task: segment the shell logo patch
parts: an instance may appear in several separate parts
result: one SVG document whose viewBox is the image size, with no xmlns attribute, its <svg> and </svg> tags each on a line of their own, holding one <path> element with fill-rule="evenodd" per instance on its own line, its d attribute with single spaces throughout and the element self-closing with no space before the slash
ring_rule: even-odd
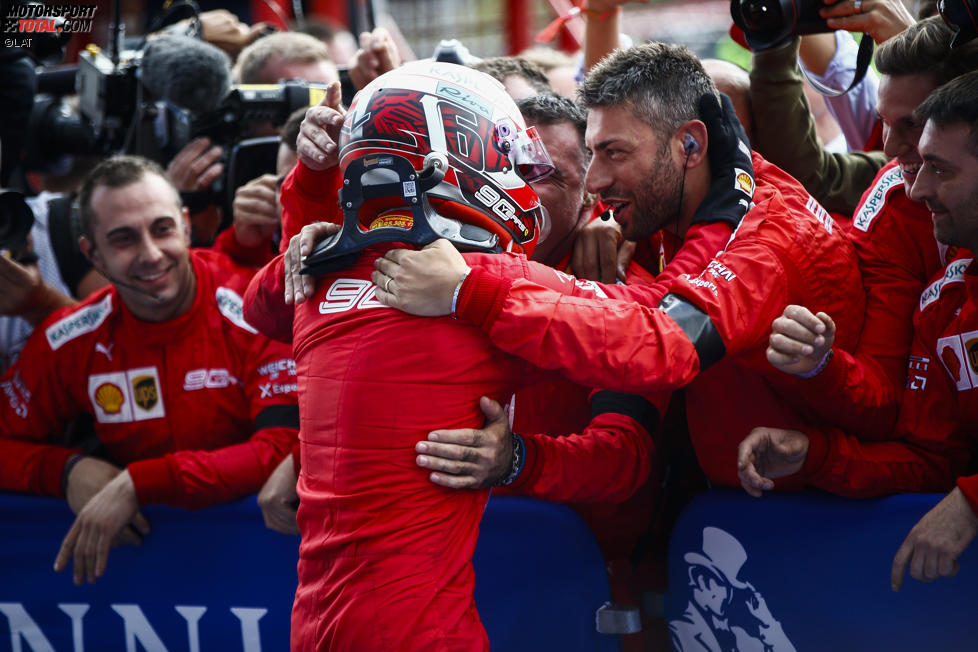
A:
<svg viewBox="0 0 978 652">
<path fill-rule="evenodd" d="M 412 228 L 413 224 L 413 216 L 409 214 L 396 213 L 392 212 L 380 216 L 370 223 L 368 230 L 372 230 L 387 227 L 393 227 L 407 230 Z"/>
<path fill-rule="evenodd" d="M 100 423 L 124 423 L 165 417 L 164 403 L 158 371 L 155 366 L 98 374 L 93 374 L 88 377 L 88 391 L 95 418 Z"/>
<path fill-rule="evenodd" d="M 95 391 L 95 402 L 100 407 L 108 414 L 119 414 L 124 400 L 124 395 L 122 390 L 115 383 L 107 382 L 100 385 Z"/>
<path fill-rule="evenodd" d="M 754 189 L 754 182 L 752 177 L 745 171 L 735 167 L 736 176 L 735 179 L 736 189 L 739 189 L 750 197 L 753 197 Z"/>
</svg>

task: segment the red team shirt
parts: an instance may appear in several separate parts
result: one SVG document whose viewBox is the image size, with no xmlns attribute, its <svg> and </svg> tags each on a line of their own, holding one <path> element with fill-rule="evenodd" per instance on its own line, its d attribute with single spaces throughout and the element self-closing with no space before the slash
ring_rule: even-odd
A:
<svg viewBox="0 0 978 652">
<path fill-rule="evenodd" d="M 935 241 L 931 213 L 924 204 L 908 199 L 899 165 L 894 160 L 882 168 L 854 214 L 849 236 L 856 249 L 866 295 L 865 323 L 856 349 L 851 353 L 837 350 L 829 365 L 809 383 L 819 391 L 813 392 L 813 399 L 829 398 L 816 405 L 833 422 L 852 434 L 871 439 L 887 439 L 892 437 L 906 376 L 907 355 L 913 336 L 913 315 L 921 292 L 932 277 L 946 266 L 957 251 Z M 846 401 L 838 401 L 834 396 L 846 396 Z"/>
<path fill-rule="evenodd" d="M 129 468 L 140 504 L 157 503 L 196 508 L 255 492 L 296 441 L 296 376 L 288 346 L 263 337 L 243 319 L 241 299 L 249 274 L 215 252 L 191 251 L 191 258 L 198 285 L 192 308 L 175 319 L 158 324 L 139 320 L 125 307 L 113 286 L 100 290 L 77 306 L 55 312 L 35 330 L 18 361 L 0 381 L 0 489 L 62 496 L 62 471 L 68 458 L 77 451 L 60 446 L 66 426 L 85 412 L 94 416 L 96 435 L 114 461 Z"/>
<path fill-rule="evenodd" d="M 474 271 L 461 289 L 458 313 L 482 327 L 496 346 L 546 368 L 557 369 L 576 382 L 625 392 L 646 394 L 686 387 L 687 414 L 692 440 L 703 469 L 713 482 L 737 487 L 736 446 L 757 425 L 798 428 L 820 418 L 807 407 L 809 399 L 802 380 L 772 369 L 764 356 L 772 322 L 791 302 L 839 315 L 839 347 L 854 347 L 862 321 L 864 299 L 854 252 L 827 212 L 793 179 L 755 154 L 753 159 L 757 180 L 754 205 L 723 250 L 693 273 L 681 274 L 653 288 L 578 283 L 569 297 L 521 280 Z M 666 291 L 682 296 L 707 314 L 727 349 L 725 357 L 703 373 L 694 343 L 667 314 L 652 307 Z M 717 396 L 734 409 L 716 410 Z M 675 257 L 686 255 L 681 246 Z"/>
<path fill-rule="evenodd" d="M 378 304 L 370 278 L 374 262 L 389 246 L 368 248 L 354 265 L 320 278 L 315 295 L 292 311 L 284 305 L 281 256 L 256 275 L 245 297 L 247 318 L 265 333 L 294 342 L 302 417 L 299 526 L 301 531 L 299 585 L 293 610 L 292 642 L 295 649 L 488 649 L 488 642 L 473 600 L 474 576 L 471 561 L 488 492 L 445 489 L 430 482 L 427 471 L 415 465 L 415 445 L 435 429 L 476 428 L 484 424 L 478 401 L 483 394 L 506 404 L 516 389 L 550 377 L 492 347 L 478 328 L 450 318 L 418 318 Z M 622 414 L 603 414 L 581 434 L 560 438 L 528 434 L 521 493 L 547 498 L 574 496 L 589 500 L 621 501 L 645 482 L 651 466 L 651 437 L 634 420 Z M 329 187 L 301 164 L 283 183 L 283 228 L 286 237 L 312 219 L 335 219 Z M 466 254 L 469 264 L 499 271 L 504 259 L 541 283 L 565 286 L 574 282 L 569 276 L 509 254 Z"/>
</svg>

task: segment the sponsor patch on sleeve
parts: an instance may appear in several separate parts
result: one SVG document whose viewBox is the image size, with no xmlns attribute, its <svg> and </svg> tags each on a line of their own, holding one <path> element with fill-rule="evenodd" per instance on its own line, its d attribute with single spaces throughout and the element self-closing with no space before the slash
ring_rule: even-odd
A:
<svg viewBox="0 0 978 652">
<path fill-rule="evenodd" d="M 96 330 L 105 320 L 112 311 L 112 295 L 108 293 L 103 300 L 73 312 L 49 326 L 45 331 L 45 335 L 52 350 L 56 350 L 69 341 L 83 334 Z"/>
<path fill-rule="evenodd" d="M 894 189 L 903 185 L 902 173 L 899 166 L 895 166 L 880 177 L 862 205 L 858 207 L 853 219 L 853 227 L 862 231 L 868 232 L 873 222 L 880 213 L 885 205 L 888 194 Z"/>
<path fill-rule="evenodd" d="M 945 369 L 959 391 L 969 390 L 978 386 L 978 330 L 940 338 L 937 343 L 937 353 Z"/>
<path fill-rule="evenodd" d="M 735 188 L 745 193 L 748 197 L 752 198 L 754 193 L 754 181 L 751 175 L 739 168 L 735 168 Z"/>
<path fill-rule="evenodd" d="M 224 287 L 218 287 L 215 294 L 218 307 L 221 313 L 230 321 L 241 328 L 253 334 L 257 334 L 259 332 L 245 320 L 243 316 L 243 298 L 231 289 Z"/>
<path fill-rule="evenodd" d="M 921 294 L 919 309 L 922 311 L 939 299 L 943 288 L 950 283 L 963 282 L 965 271 L 972 261 L 972 258 L 954 260 L 946 267 L 944 276 L 931 283 Z"/>
<path fill-rule="evenodd" d="M 821 223 L 828 233 L 832 234 L 834 221 L 828 212 L 810 195 L 809 196 L 806 205 L 806 209 Z"/>
</svg>

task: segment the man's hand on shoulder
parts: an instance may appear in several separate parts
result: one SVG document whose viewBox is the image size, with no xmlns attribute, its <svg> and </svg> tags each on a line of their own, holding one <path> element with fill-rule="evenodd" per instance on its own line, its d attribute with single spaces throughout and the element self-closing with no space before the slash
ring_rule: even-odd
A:
<svg viewBox="0 0 978 652">
<path fill-rule="evenodd" d="M 418 251 L 403 249 L 394 249 L 375 261 L 375 270 L 370 278 L 377 287 L 377 298 L 383 304 L 419 316 L 441 316 L 451 314 L 453 296 L 459 284 L 470 270 L 463 257 L 448 240 L 439 239 Z"/>
<path fill-rule="evenodd" d="M 283 263 L 285 303 L 299 305 L 312 295 L 315 289 L 316 280 L 315 276 L 301 274 L 304 258 L 311 253 L 315 245 L 330 235 L 337 233 L 341 227 L 337 225 L 325 222 L 316 222 L 303 227 L 300 232 L 291 238 L 286 251 L 283 256 Z"/>
</svg>

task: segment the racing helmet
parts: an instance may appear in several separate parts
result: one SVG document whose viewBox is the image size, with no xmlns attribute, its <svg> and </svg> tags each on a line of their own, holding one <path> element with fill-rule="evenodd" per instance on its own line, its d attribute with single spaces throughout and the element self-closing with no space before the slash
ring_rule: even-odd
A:
<svg viewBox="0 0 978 652">
<path fill-rule="evenodd" d="M 344 179 L 339 200 L 345 214 L 343 231 L 350 232 L 351 223 L 357 226 L 355 237 L 364 246 L 379 241 L 402 241 L 422 245 L 441 237 L 451 240 L 460 250 L 511 251 L 528 255 L 549 230 L 549 219 L 539 199 L 529 184 L 553 172 L 552 162 L 534 127 L 527 128 L 515 103 L 498 81 L 483 73 L 452 63 L 425 60 L 408 63 L 375 79 L 357 94 L 346 115 L 339 141 L 339 165 Z"/>
</svg>

